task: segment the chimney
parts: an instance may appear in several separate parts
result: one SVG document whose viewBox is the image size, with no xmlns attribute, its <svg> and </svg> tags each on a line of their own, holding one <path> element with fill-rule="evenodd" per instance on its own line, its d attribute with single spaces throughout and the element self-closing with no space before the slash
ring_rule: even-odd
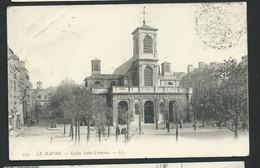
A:
<svg viewBox="0 0 260 168">
<path fill-rule="evenodd" d="M 102 62 L 98 59 L 95 59 L 91 61 L 92 65 L 92 75 L 95 74 L 101 74 L 101 63 L 99 62 Z"/>
<path fill-rule="evenodd" d="M 163 76 L 170 75 L 171 75 L 171 66 L 170 68 L 171 64 L 170 63 L 165 61 L 165 63 L 164 61 L 161 65 L 162 69 L 162 74 Z"/>
<path fill-rule="evenodd" d="M 193 65 L 189 64 L 187 67 L 187 73 L 190 73 L 194 71 Z"/>
<path fill-rule="evenodd" d="M 37 83 L 37 89 L 42 89 L 42 83 L 43 82 L 39 81 Z"/>
<path fill-rule="evenodd" d="M 205 63 L 203 62 L 199 62 L 198 65 L 198 67 L 200 70 L 205 68 Z"/>
</svg>

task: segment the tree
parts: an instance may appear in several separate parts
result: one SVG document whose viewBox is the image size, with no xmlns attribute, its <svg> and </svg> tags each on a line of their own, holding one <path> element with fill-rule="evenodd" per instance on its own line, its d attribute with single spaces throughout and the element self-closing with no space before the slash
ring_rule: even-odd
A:
<svg viewBox="0 0 260 168">
<path fill-rule="evenodd" d="M 65 116 L 64 116 L 62 104 L 65 100 L 68 100 L 72 93 L 75 87 L 76 86 L 74 81 L 68 79 L 64 79 L 57 88 L 56 92 L 51 96 L 50 101 L 50 106 L 49 104 L 52 114 L 51 112 L 51 117 L 55 119 L 61 119 L 62 117 L 64 124 L 64 130 L 66 127 L 66 121 L 67 117 Z M 65 130 L 64 131 L 65 133 Z"/>
<path fill-rule="evenodd" d="M 107 121 L 108 108 L 107 110 L 106 99 L 100 95 L 93 95 L 92 100 L 92 105 L 91 107 L 93 111 L 94 117 L 94 125 L 99 138 L 99 142 L 101 142 L 101 135 L 105 133 L 105 128 L 107 125 L 108 119 Z"/>
<path fill-rule="evenodd" d="M 88 90 L 84 87 L 80 86 L 77 86 L 75 91 L 74 93 L 76 97 L 76 112 L 77 110 L 76 117 L 77 126 L 79 134 L 80 132 L 80 123 L 83 122 L 83 117 L 86 121 L 87 127 L 87 142 L 89 141 L 90 137 L 90 126 L 94 121 L 93 122 L 94 118 L 93 117 L 95 113 L 93 105 L 94 99 L 94 95 Z"/>
<path fill-rule="evenodd" d="M 113 111 L 112 107 L 108 106 L 104 107 L 106 108 L 106 116 L 108 129 L 108 133 L 107 134 L 109 138 L 110 135 L 110 126 L 112 122 L 113 116 Z"/>
<path fill-rule="evenodd" d="M 197 117 L 203 121 L 206 120 L 208 121 L 211 120 L 217 121 L 217 125 L 221 128 L 221 126 L 225 126 L 230 130 L 234 132 L 235 139 L 238 139 L 238 134 L 239 124 L 244 131 L 248 126 L 248 94 L 247 75 L 247 56 L 244 56 L 239 64 L 235 59 L 230 58 L 221 63 L 214 67 L 207 67 L 202 71 L 197 71 L 191 74 L 191 75 L 195 81 L 194 83 L 193 94 L 191 104 L 194 111 L 194 130 L 196 130 L 196 121 Z"/>
<path fill-rule="evenodd" d="M 70 134 L 72 141 L 74 138 L 74 132 L 73 128 L 74 124 L 74 120 L 75 114 L 74 114 L 76 107 L 76 100 L 75 95 L 71 94 L 71 95 L 66 98 L 66 99 L 61 102 L 59 107 L 62 109 L 63 115 L 64 120 L 67 119 L 70 121 Z M 65 123 L 64 124 L 65 126 Z"/>
<path fill-rule="evenodd" d="M 125 106 L 119 106 L 118 108 L 118 112 L 119 118 L 118 120 L 122 122 L 118 124 L 121 124 L 126 125 L 126 130 L 124 127 L 123 130 L 125 131 L 122 131 L 125 136 L 125 142 L 128 142 L 129 141 L 129 137 L 130 123 L 131 117 L 129 113 L 129 111 L 126 107 L 125 109 Z"/>
<path fill-rule="evenodd" d="M 221 66 L 219 70 L 221 79 L 221 85 L 220 89 L 222 94 L 223 95 L 222 100 L 224 107 L 227 107 L 228 112 L 227 119 L 231 120 L 231 125 L 227 122 L 224 123 L 224 126 L 228 128 L 230 130 L 234 132 L 234 138 L 238 140 L 238 136 L 239 122 L 241 122 L 245 124 L 247 121 L 248 109 L 247 111 L 248 95 L 247 75 L 247 71 L 248 67 L 247 62 L 247 56 L 243 56 L 241 62 L 237 64 L 236 60 L 231 58 L 227 60 L 225 60 L 223 66 Z"/>
</svg>

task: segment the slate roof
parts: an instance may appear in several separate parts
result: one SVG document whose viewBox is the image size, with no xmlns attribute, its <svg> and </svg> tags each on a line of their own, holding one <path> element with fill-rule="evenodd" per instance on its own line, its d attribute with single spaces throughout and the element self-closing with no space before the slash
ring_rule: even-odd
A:
<svg viewBox="0 0 260 168">
<path fill-rule="evenodd" d="M 111 74 L 94 74 L 86 78 L 89 79 L 108 79 L 119 78 L 120 76 L 121 75 Z"/>
<path fill-rule="evenodd" d="M 137 27 L 132 33 L 133 35 L 136 31 L 141 30 L 149 30 L 156 31 L 159 29 L 155 28 L 154 28 L 144 24 L 145 25 L 140 26 L 142 27 Z"/>
<path fill-rule="evenodd" d="M 132 63 L 134 59 L 134 57 L 131 57 L 130 59 L 118 67 L 117 67 L 113 73 L 113 74 L 117 75 L 115 74 L 120 75 L 124 75 L 128 72 L 131 67 Z"/>
</svg>

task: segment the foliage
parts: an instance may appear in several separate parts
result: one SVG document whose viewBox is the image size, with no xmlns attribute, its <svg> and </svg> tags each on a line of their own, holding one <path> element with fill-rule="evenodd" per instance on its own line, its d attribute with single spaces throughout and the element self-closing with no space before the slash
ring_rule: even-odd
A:
<svg viewBox="0 0 260 168">
<path fill-rule="evenodd" d="M 59 86 L 57 88 L 56 92 L 51 96 L 50 101 L 50 107 L 52 110 L 52 118 L 61 118 L 65 117 L 62 108 L 63 110 L 64 103 L 62 106 L 62 102 L 63 104 L 65 100 L 71 99 L 71 95 L 75 87 L 76 86 L 74 81 L 66 79 L 67 80 L 63 80 Z"/>
<path fill-rule="evenodd" d="M 202 119 L 202 112 L 205 111 L 205 119 L 208 121 L 213 120 L 218 122 L 219 127 L 224 126 L 237 134 L 238 128 L 240 124 L 242 129 L 246 129 L 248 124 L 247 122 L 248 120 L 248 100 L 247 87 L 248 89 L 247 80 L 247 56 L 244 56 L 239 64 L 235 59 L 230 58 L 217 66 L 213 68 L 206 67 L 202 72 L 193 73 L 193 78 L 200 73 L 203 75 L 199 82 L 194 82 L 194 91 L 192 100 L 191 104 L 193 108 L 196 112 L 199 119 Z M 213 80 L 208 77 L 213 74 L 214 79 Z"/>
</svg>

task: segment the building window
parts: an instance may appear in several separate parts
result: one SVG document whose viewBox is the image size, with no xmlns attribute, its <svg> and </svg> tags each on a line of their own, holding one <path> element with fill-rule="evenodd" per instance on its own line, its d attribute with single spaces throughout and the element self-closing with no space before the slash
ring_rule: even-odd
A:
<svg viewBox="0 0 260 168">
<path fill-rule="evenodd" d="M 98 80 L 97 82 L 96 80 L 95 85 L 100 85 L 101 84 Z"/>
<path fill-rule="evenodd" d="M 153 53 L 153 39 L 148 35 L 146 35 L 144 39 L 144 53 Z"/>
<path fill-rule="evenodd" d="M 173 83 L 172 82 L 168 82 L 168 85 L 173 85 Z"/>
<path fill-rule="evenodd" d="M 144 70 L 144 86 L 153 86 L 153 69 L 152 68 L 147 66 Z"/>
<path fill-rule="evenodd" d="M 116 86 L 116 82 L 112 81 L 111 84 L 111 86 Z"/>
</svg>

